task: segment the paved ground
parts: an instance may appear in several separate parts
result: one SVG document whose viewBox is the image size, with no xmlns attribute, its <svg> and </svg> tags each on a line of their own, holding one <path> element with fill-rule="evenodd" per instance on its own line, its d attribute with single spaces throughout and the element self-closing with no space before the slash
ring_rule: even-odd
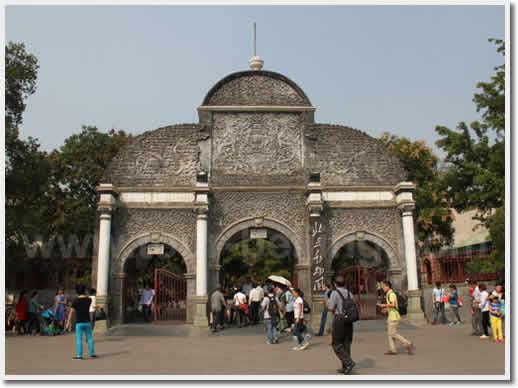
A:
<svg viewBox="0 0 518 388">
<path fill-rule="evenodd" d="M 279 345 L 266 345 L 262 326 L 239 329 L 230 328 L 215 334 L 201 333 L 189 333 L 181 327 L 150 325 L 127 325 L 112 331 L 110 336 L 99 335 L 95 337 L 95 347 L 100 359 L 71 360 L 75 350 L 75 338 L 73 334 L 51 337 L 6 335 L 6 375 L 27 374 L 117 374 L 216 375 L 220 374 L 287 375 L 335 375 L 339 364 L 327 341 L 327 337 L 314 337 L 311 346 L 304 351 L 293 351 L 291 338 L 282 338 Z M 419 329 L 404 325 L 400 333 L 416 344 L 415 355 L 410 356 L 405 353 L 395 356 L 386 356 L 382 353 L 388 348 L 382 320 L 359 323 L 355 331 L 353 346 L 353 358 L 357 364 L 353 375 L 398 375 L 421 374 L 474 375 L 504 375 L 505 345 L 470 336 L 470 325 L 450 328 L 445 326 L 429 326 Z"/>
</svg>

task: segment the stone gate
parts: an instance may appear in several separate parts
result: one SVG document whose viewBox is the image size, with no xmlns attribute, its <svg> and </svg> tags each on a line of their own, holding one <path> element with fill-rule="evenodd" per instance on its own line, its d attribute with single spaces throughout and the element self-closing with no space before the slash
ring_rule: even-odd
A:
<svg viewBox="0 0 518 388">
<path fill-rule="evenodd" d="M 324 283 L 333 277 L 331 262 L 340 249 L 350 242 L 365 240 L 386 253 L 389 260 L 388 271 L 395 287 L 409 294 L 409 317 L 422 318 L 417 277 L 413 217 L 413 184 L 406 181 L 407 175 L 397 159 L 379 141 L 356 129 L 338 125 L 314 123 L 315 108 L 299 86 L 283 75 L 262 69 L 253 56 L 250 70 L 230 74 L 212 87 L 198 108 L 199 122 L 195 124 L 177 124 L 146 132 L 136 137 L 116 156 L 107 170 L 99 187 L 97 246 L 93 266 L 94 283 L 97 287 L 98 304 L 104 304 L 112 323 L 123 322 L 123 291 L 125 279 L 125 261 L 133 250 L 150 243 L 163 243 L 172 247 L 183 257 L 187 270 L 187 322 L 200 326 L 207 326 L 206 303 L 216 285 L 221 267 L 220 257 L 223 247 L 237 234 L 255 228 L 266 228 L 287 238 L 294 248 L 297 259 L 295 268 L 298 282 L 316 312 L 320 311 Z"/>
</svg>

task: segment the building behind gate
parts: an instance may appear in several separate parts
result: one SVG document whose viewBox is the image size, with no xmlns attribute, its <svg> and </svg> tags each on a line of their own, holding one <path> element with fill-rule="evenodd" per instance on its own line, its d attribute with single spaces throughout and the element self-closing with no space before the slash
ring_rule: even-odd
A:
<svg viewBox="0 0 518 388">
<path fill-rule="evenodd" d="M 198 109 L 199 122 L 194 124 L 177 124 L 146 132 L 137 137 L 116 156 L 107 170 L 99 187 L 97 246 L 92 268 L 99 302 L 107 309 L 110 324 L 125 322 L 127 286 L 134 283 L 128 279 L 128 263 L 135 251 L 153 244 L 165 244 L 181 255 L 186 269 L 186 322 L 198 326 L 207 326 L 206 308 L 208 297 L 218 284 L 222 253 L 228 245 L 257 233 L 290 243 L 296 258 L 295 273 L 298 283 L 317 314 L 320 310 L 324 284 L 333 278 L 333 260 L 343 248 L 363 241 L 387 258 L 385 271 L 395 287 L 409 296 L 409 319 L 422 320 L 416 261 L 413 218 L 414 202 L 414 185 L 406 181 L 407 175 L 397 159 L 377 140 L 358 130 L 343 126 L 314 122 L 315 108 L 299 86 L 282 74 L 263 70 L 258 57 L 252 57 L 250 70 L 231 74 L 212 86 Z"/>
</svg>

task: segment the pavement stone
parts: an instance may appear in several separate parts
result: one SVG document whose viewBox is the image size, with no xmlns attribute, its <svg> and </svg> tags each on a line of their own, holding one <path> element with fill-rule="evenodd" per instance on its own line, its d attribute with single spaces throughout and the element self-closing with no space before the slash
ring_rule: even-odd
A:
<svg viewBox="0 0 518 388">
<path fill-rule="evenodd" d="M 262 325 L 244 328 L 228 328 L 213 334 L 206 330 L 190 331 L 185 326 L 143 325 L 122 325 L 111 330 L 109 335 L 95 335 L 95 349 L 99 359 L 88 359 L 86 343 L 84 347 L 85 359 L 81 361 L 72 360 L 75 350 L 75 338 L 73 333 L 55 337 L 6 335 L 6 375 L 160 375 L 337 375 L 336 370 L 340 365 L 326 337 L 313 337 L 310 347 L 303 351 L 292 351 L 293 341 L 289 336 L 281 337 L 280 344 L 267 345 Z M 361 322 L 356 325 L 351 355 L 357 364 L 352 375 L 496 375 L 505 375 L 505 345 L 471 336 L 471 325 L 449 327 L 441 325 L 418 328 L 402 323 L 400 333 L 415 344 L 415 355 L 408 355 L 402 346 L 398 356 L 387 356 L 383 354 L 388 348 L 384 321 Z"/>
</svg>

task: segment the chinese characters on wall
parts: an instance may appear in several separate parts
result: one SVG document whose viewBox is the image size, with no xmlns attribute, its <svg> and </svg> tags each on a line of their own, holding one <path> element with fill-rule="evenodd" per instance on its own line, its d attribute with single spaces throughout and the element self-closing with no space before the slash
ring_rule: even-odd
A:
<svg viewBox="0 0 518 388">
<path fill-rule="evenodd" d="M 320 216 L 317 217 L 311 217 L 311 222 L 310 233 L 312 248 L 311 268 L 312 278 L 312 285 L 313 291 L 324 291 L 325 277 L 324 279 L 325 271 L 325 237 L 323 224 Z"/>
</svg>

